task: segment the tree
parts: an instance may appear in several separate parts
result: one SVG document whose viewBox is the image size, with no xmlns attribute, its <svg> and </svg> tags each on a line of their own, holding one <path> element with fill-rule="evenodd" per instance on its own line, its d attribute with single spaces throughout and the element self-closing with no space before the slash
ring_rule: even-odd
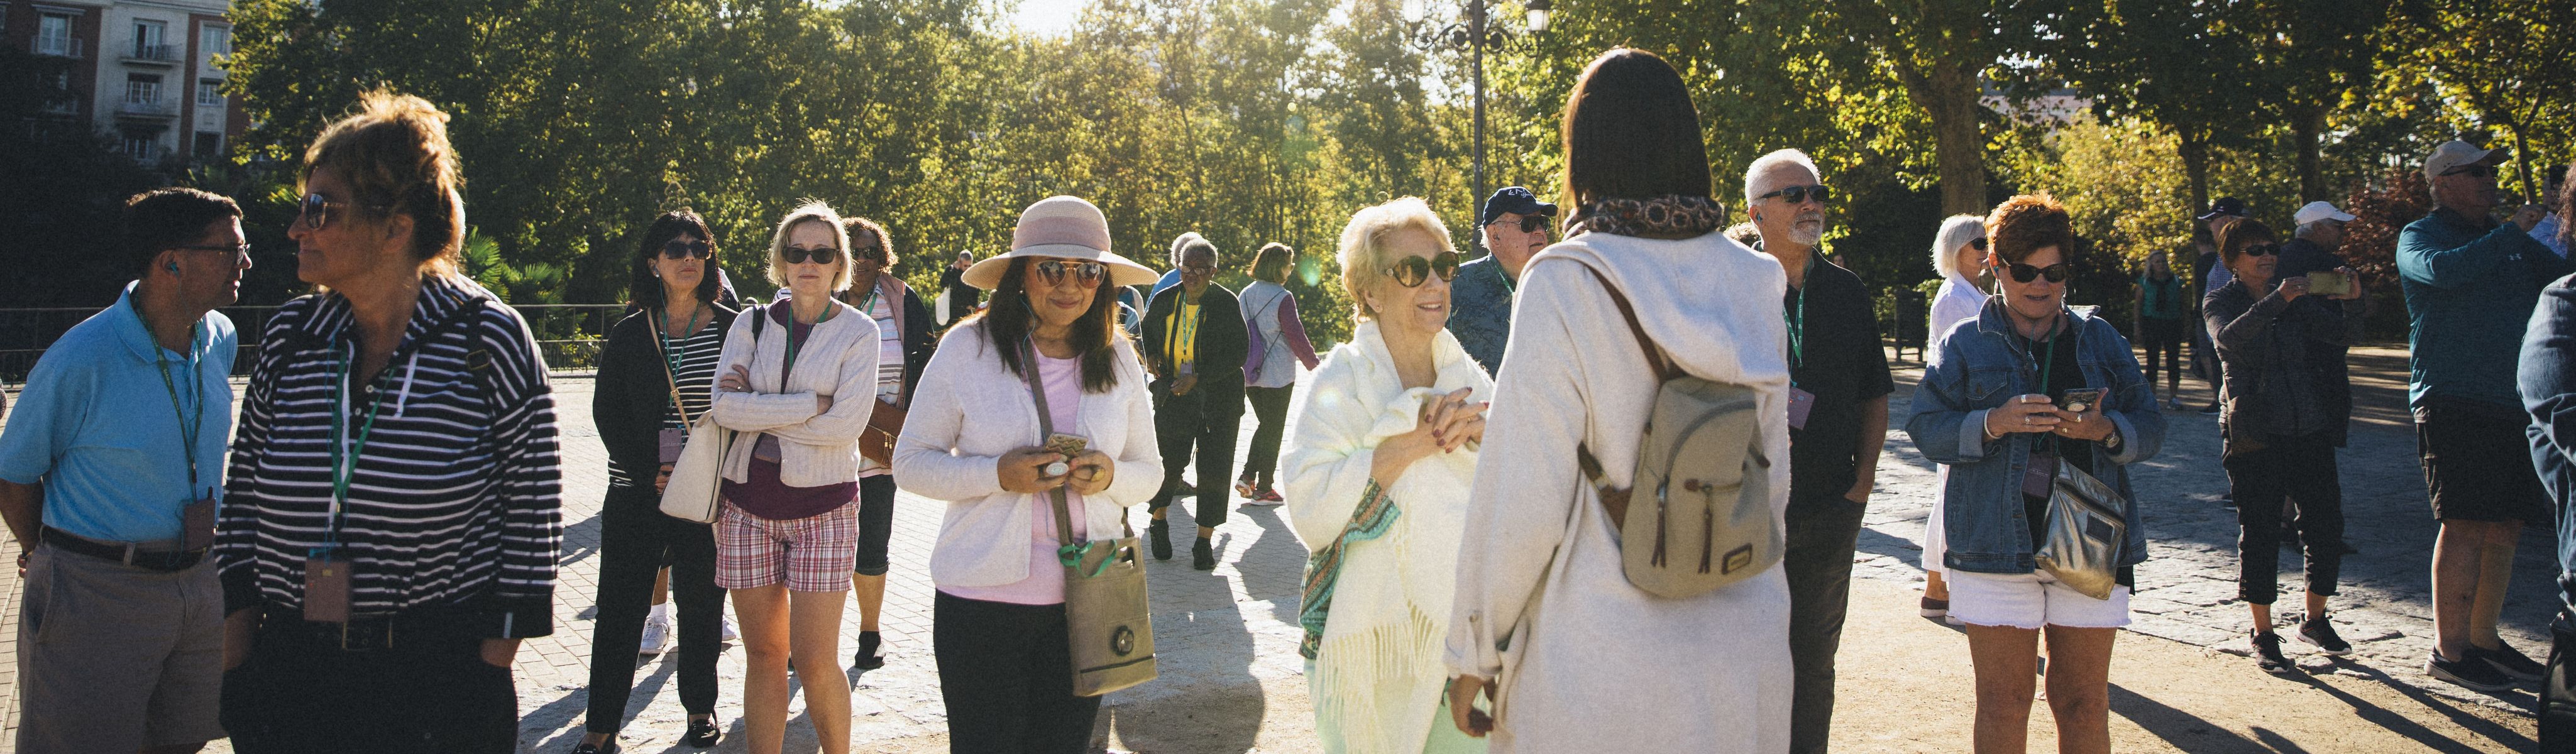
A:
<svg viewBox="0 0 2576 754">
<path fill-rule="evenodd" d="M 2576 136 L 2576 114 L 2567 103 L 2576 100 L 2576 66 L 2570 66 L 2568 36 L 2576 31 L 2576 4 L 2561 2 L 2518 2 L 2506 0 L 2451 0 L 2444 2 L 2406 2 L 2399 6 L 2386 42 L 2412 76 L 2420 76 L 2468 117 L 2468 125 L 2504 131 L 2512 142 L 2516 170 L 2524 197 L 2536 197 L 2537 181 L 2531 163 L 2531 143 L 2565 143 Z"/>
</svg>

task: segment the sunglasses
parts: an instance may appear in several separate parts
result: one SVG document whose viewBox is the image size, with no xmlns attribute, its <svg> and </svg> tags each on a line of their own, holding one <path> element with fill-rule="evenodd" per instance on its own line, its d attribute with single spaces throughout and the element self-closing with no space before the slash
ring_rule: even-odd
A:
<svg viewBox="0 0 2576 754">
<path fill-rule="evenodd" d="M 1548 217 L 1537 215 L 1523 217 L 1516 223 L 1520 231 L 1524 233 L 1535 233 L 1547 228 Z M 1496 224 L 1503 221 L 1495 220 Z"/>
<path fill-rule="evenodd" d="M 358 205 L 331 201 L 320 193 L 306 193 L 298 203 L 298 220 L 304 223 L 309 230 L 321 230 L 329 225 L 332 207 L 362 206 L 367 209 L 382 211 L 391 209 L 384 205 Z"/>
<path fill-rule="evenodd" d="M 853 250 L 856 259 L 870 261 L 881 263 L 885 261 L 886 254 L 883 246 L 872 244 L 868 246 L 855 248 Z"/>
<path fill-rule="evenodd" d="M 1987 238 L 1980 236 L 1969 241 L 1968 245 L 1972 248 L 1978 251 L 1987 251 L 1989 247 Z"/>
<path fill-rule="evenodd" d="M 2018 283 L 2031 283 L 2034 279 L 2043 277 L 2050 283 L 2062 283 L 2072 275 L 2072 263 L 2061 262 L 2044 268 L 2018 263 L 2005 263 L 2011 278 Z"/>
<path fill-rule="evenodd" d="M 1435 275 L 1444 282 L 1453 280 L 1459 267 L 1459 255 L 1453 251 L 1444 251 L 1433 257 L 1410 256 L 1397 261 L 1381 271 L 1400 285 L 1408 288 L 1421 286 L 1430 276 Z"/>
<path fill-rule="evenodd" d="M 664 245 L 661 252 L 666 259 L 677 260 L 690 257 L 702 260 L 711 258 L 712 248 L 710 244 L 704 241 L 689 241 L 671 240 Z"/>
<path fill-rule="evenodd" d="M 827 246 L 809 249 L 790 246 L 782 250 L 781 256 L 786 263 L 793 264 L 806 263 L 810 259 L 813 263 L 827 265 L 837 263 L 840 259 L 839 249 Z"/>
<path fill-rule="evenodd" d="M 2237 252 L 2242 256 L 2260 257 L 2275 254 L 2278 250 L 2278 245 L 2270 243 L 2264 243 L 2247 246 Z"/>
<path fill-rule="evenodd" d="M 2442 175 L 2451 175 L 2464 174 L 2474 178 L 2493 178 L 2498 172 L 2493 166 L 2462 166 L 2446 170 Z"/>
<path fill-rule="evenodd" d="M 1077 262 L 1054 260 L 1046 260 L 1033 264 L 1033 269 L 1041 280 L 1048 286 L 1061 286 L 1069 275 L 1080 285 L 1086 287 L 1096 286 L 1106 273 L 1106 265 L 1096 262 Z"/>
<path fill-rule="evenodd" d="M 1810 196 L 1819 204 L 1831 202 L 1831 189 L 1823 184 L 1803 186 L 1791 186 L 1757 196 L 1757 201 L 1777 196 L 1783 198 L 1787 204 L 1803 204 Z"/>
<path fill-rule="evenodd" d="M 250 256 L 252 246 L 247 243 L 235 245 L 190 245 L 171 247 L 176 249 L 197 251 L 224 252 L 227 256 L 237 258 Z"/>
</svg>

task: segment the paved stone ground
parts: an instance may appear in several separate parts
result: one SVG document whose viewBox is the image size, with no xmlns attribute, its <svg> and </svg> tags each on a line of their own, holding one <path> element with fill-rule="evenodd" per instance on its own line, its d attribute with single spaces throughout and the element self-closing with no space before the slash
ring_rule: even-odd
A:
<svg viewBox="0 0 2576 754">
<path fill-rule="evenodd" d="M 1273 508 L 1238 508 L 1216 538 L 1221 564 L 1212 574 L 1189 570 L 1186 557 L 1148 567 L 1162 678 L 1108 699 L 1100 725 L 1102 742 L 1145 751 L 1279 751 L 1279 727 L 1306 716 L 1293 618 L 1304 551 Z M 2419 671 L 2431 634 L 2427 573 L 2434 532 L 2404 406 L 2404 351 L 2360 348 L 2355 354 L 2361 421 L 2343 458 L 2349 541 L 2363 552 L 2347 558 L 2335 619 L 2360 651 L 2348 664 L 2328 664 L 2315 655 L 2297 655 L 2311 670 L 2358 678 L 2386 678 L 2456 701 L 2527 710 L 2535 701 L 2528 691 L 2488 696 L 2429 681 Z M 2153 547 L 2152 559 L 2139 568 L 2134 631 L 2242 655 L 2250 618 L 2235 600 L 2234 513 L 2216 502 L 2225 490 L 2214 417 L 2171 411 L 2164 451 L 2137 480 Z M 589 381 L 558 379 L 566 475 L 565 545 L 556 634 L 526 643 L 517 663 L 524 751 L 567 752 L 578 741 L 584 707 L 605 458 L 588 418 Z M 907 495 L 899 498 L 884 627 L 891 662 L 883 669 L 852 676 L 856 751 L 915 748 L 904 739 L 943 733 L 946 726 L 930 649 L 931 595 L 925 564 L 939 521 L 939 504 Z M 1858 577 L 1900 583 L 1921 581 L 1919 544 L 1931 497 L 1932 471 L 1900 430 L 1891 435 L 1855 568 Z M 2552 601 L 2553 543 L 2544 528 L 2532 528 L 2523 539 L 2504 627 L 2507 638 L 2537 657 L 2544 652 Z M 642 660 L 623 741 L 631 751 L 695 751 L 676 743 L 682 724 L 670 656 Z M 721 715 L 734 729 L 720 750 L 739 751 L 740 649 L 730 644 L 720 665 Z M 8 752 L 16 722 L 14 641 L 0 642 L 0 752 Z M 13 571 L 0 568 L 0 636 L 15 636 L 19 591 Z M 791 710 L 789 752 L 814 750 L 800 699 Z M 2284 575 L 2281 620 L 2295 619 L 2299 584 L 2294 570 Z M 1916 370 L 1906 369 L 1892 412 L 1900 426 Z M 842 662 L 855 645 L 857 611 L 851 609 L 844 626 Z M 2205 398 L 2207 388 L 2187 379 L 2185 394 Z M 0 544 L 0 558 L 13 558 L 16 544 Z"/>
</svg>

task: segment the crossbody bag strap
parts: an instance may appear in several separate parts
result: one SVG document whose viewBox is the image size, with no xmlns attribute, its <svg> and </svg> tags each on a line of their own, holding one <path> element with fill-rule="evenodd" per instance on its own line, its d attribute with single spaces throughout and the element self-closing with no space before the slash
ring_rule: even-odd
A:
<svg viewBox="0 0 2576 754">
<path fill-rule="evenodd" d="M 1022 350 L 1021 369 L 1036 408 L 1042 443 L 1045 436 L 1052 436 L 1051 415 L 1045 392 L 1039 376 L 1039 366 L 1035 349 L 1024 342 L 1020 346 Z M 1076 548 L 1070 523 L 1068 505 L 1063 487 L 1059 486 L 1049 490 L 1054 510 L 1060 545 L 1059 558 L 1063 557 L 1067 548 Z"/>
<path fill-rule="evenodd" d="M 661 363 L 665 368 L 666 380 L 669 387 L 673 407 L 681 415 L 683 427 L 694 423 L 686 407 L 680 391 L 676 384 L 676 376 L 670 365 L 669 353 L 667 347 L 667 335 L 659 324 L 653 324 L 648 317 L 648 327 L 652 328 L 655 335 L 655 343 Z"/>
<path fill-rule="evenodd" d="M 1639 345 L 1655 374 L 1658 384 L 1672 380 L 1677 368 L 1669 364 L 1661 350 L 1644 330 L 1630 302 L 1616 285 L 1612 284 L 1598 269 L 1586 264 L 1585 269 L 1600 283 L 1620 312 Z M 1613 493 L 1603 478 L 1604 471 L 1597 458 L 1590 453 L 1587 445 L 1578 445 L 1577 460 L 1579 468 L 1585 476 L 1602 489 L 1606 500 Z M 1625 494 L 1613 505 L 1623 513 L 1625 506 Z"/>
</svg>

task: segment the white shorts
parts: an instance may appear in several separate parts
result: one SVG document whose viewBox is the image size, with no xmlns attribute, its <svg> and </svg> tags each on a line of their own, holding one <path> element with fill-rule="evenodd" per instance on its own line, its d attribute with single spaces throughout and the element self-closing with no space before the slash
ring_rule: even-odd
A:
<svg viewBox="0 0 2576 754">
<path fill-rule="evenodd" d="M 2046 625 L 2076 628 L 2120 628 L 2129 624 L 2130 587 L 2117 585 L 2109 599 L 2094 599 L 2062 584 L 2043 570 L 2024 574 L 1991 574 L 1952 569 L 1944 573 L 1950 591 L 1949 616 L 1971 625 L 2039 629 Z"/>
</svg>

